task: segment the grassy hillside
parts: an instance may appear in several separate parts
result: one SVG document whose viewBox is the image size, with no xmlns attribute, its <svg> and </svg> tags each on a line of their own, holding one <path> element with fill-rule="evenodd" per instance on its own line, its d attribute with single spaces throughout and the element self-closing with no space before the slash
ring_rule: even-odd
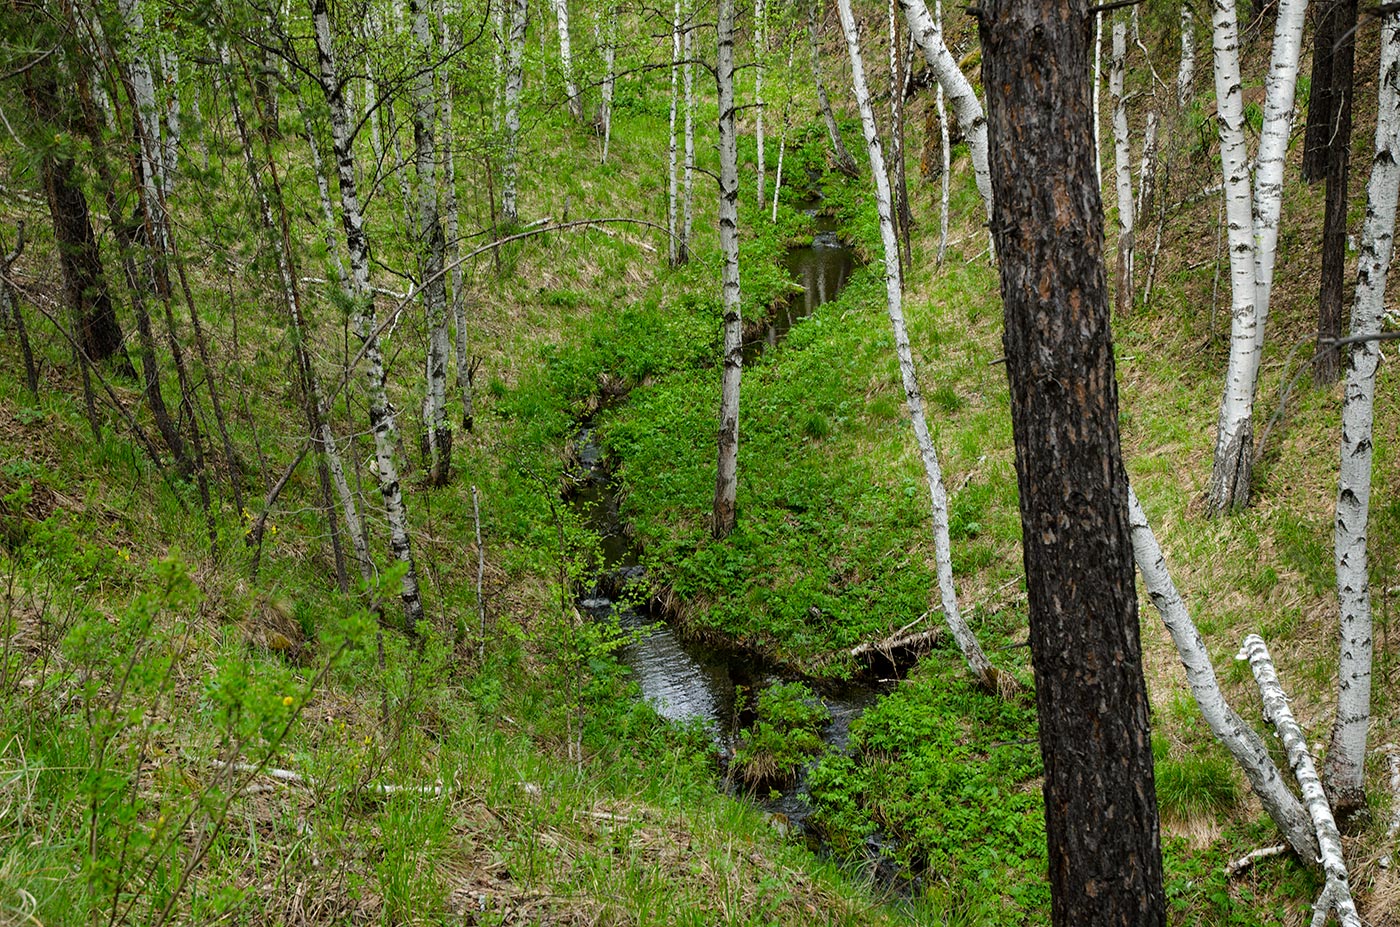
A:
<svg viewBox="0 0 1400 927">
<path fill-rule="evenodd" d="M 375 589 L 339 595 L 313 460 L 302 461 L 274 505 L 260 552 L 243 543 L 268 489 L 300 453 L 305 422 L 271 255 L 254 229 L 246 177 L 225 115 L 207 112 L 172 204 L 194 295 L 217 362 L 196 375 L 219 388 L 244 473 L 242 512 L 215 464 L 214 547 L 194 485 L 143 457 L 124 418 L 99 397 L 100 435 L 91 435 L 73 353 L 50 321 L 65 318 L 55 250 L 31 152 L 10 150 L 1 229 L 25 219 L 30 239 L 15 273 L 43 375 L 38 397 L 27 393 L 12 333 L 0 338 L 0 575 L 5 583 L 0 688 L 0 923 L 339 923 L 1048 923 L 1034 698 L 990 696 L 973 687 L 951 642 L 939 642 L 853 726 L 851 750 L 823 754 L 811 774 L 813 821 L 827 848 L 817 855 L 779 819 L 722 791 L 723 762 L 706 730 L 668 724 L 640 699 L 617 655 L 625 632 L 581 617 L 572 597 L 594 574 L 598 539 L 563 502 L 578 423 L 594 420 L 657 597 L 682 633 L 753 654 L 766 669 L 823 688 L 866 671 L 847 651 L 915 622 L 940 623 L 925 486 L 906 416 L 881 287 L 875 209 L 862 184 L 831 173 L 803 88 L 783 165 L 790 180 L 775 224 L 750 199 L 756 151 L 744 126 L 742 266 L 745 317 L 760 318 L 790 288 L 779 259 L 812 228 L 793 206 L 819 184 L 827 208 L 866 261 L 847 287 L 744 371 L 738 531 L 723 543 L 709 539 L 720 329 L 714 183 L 697 176 L 696 259 L 672 271 L 655 229 L 627 224 L 535 235 L 472 260 L 467 278 L 470 352 L 480 357 L 475 431 L 456 435 L 453 484 L 430 490 L 411 466 L 404 479 L 430 621 L 413 636 L 396 631 L 396 605 L 358 384 L 338 392 L 331 415 L 369 523 L 379 574 Z M 1228 279 L 1216 241 L 1215 148 L 1204 92 L 1168 139 L 1167 211 L 1150 304 L 1114 321 L 1126 465 L 1236 709 L 1262 730 L 1252 678 L 1232 657 L 1247 632 L 1266 636 L 1310 742 L 1325 743 L 1335 707 L 1336 621 L 1330 542 L 1340 395 L 1296 376 L 1310 354 L 1323 190 L 1289 180 L 1258 414 L 1271 422 L 1250 510 L 1211 522 L 1200 511 L 1227 348 Z M 905 312 L 950 498 L 955 580 L 969 621 L 996 664 L 1032 686 L 1000 304 L 964 148 L 954 149 L 952 247 L 937 265 L 937 180 L 919 175 L 925 93 L 909 112 L 909 168 L 916 219 Z M 1321 880 L 1286 856 L 1227 880 L 1223 863 L 1277 838 L 1239 772 L 1202 723 L 1164 629 L 1144 597 L 1142 620 L 1173 923 L 1301 925 Z M 597 136 L 532 91 L 521 218 L 627 217 L 665 223 L 668 74 L 640 72 L 620 84 L 609 163 L 599 164 Z M 1389 634 L 1400 560 L 1394 384 L 1383 363 L 1377 393 L 1371 571 L 1378 630 L 1373 745 L 1395 740 L 1396 647 Z M 315 188 L 295 106 L 285 105 L 279 151 L 312 322 L 311 351 L 327 385 L 356 348 L 326 274 Z M 1379 754 L 1370 768 L 1371 815 L 1353 824 L 1344 846 L 1367 923 L 1394 924 L 1400 881 L 1382 862 L 1391 803 Z M 389 383 L 407 449 L 417 446 L 425 324 L 410 308 L 388 338 Z M 386 178 L 368 212 L 381 286 L 402 291 L 415 266 L 395 179 Z M 463 212 L 474 246 L 502 233 L 477 161 L 495 153 L 474 141 L 486 117 L 460 113 Z M 1360 49 L 1353 203 L 1361 203 L 1374 111 L 1374 37 Z M 149 429 L 138 380 L 104 366 L 111 393 Z M 698 112 L 700 166 L 714 169 L 708 92 Z M 479 600 L 472 487 L 478 489 L 486 566 Z M 906 875 L 901 895 L 872 880 L 880 855 Z M 833 89 L 846 63 L 834 47 L 823 59 Z M 177 305 L 176 338 L 192 344 L 188 314 Z M 1142 227 L 1140 269 L 1154 238 Z"/>
</svg>

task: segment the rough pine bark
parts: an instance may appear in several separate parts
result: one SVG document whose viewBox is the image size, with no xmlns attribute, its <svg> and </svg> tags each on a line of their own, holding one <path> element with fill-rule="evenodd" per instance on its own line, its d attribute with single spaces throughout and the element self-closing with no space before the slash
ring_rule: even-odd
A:
<svg viewBox="0 0 1400 927">
<path fill-rule="evenodd" d="M 737 520 L 737 477 L 740 389 L 742 369 L 742 328 L 738 228 L 738 175 L 733 72 L 734 68 L 733 28 L 734 24 L 734 0 L 719 0 L 717 27 L 717 79 L 720 171 L 719 227 L 722 256 L 722 298 L 724 325 L 724 347 L 716 487 L 713 502 L 713 535 L 722 539 L 732 532 Z"/>
<path fill-rule="evenodd" d="M 886 172 L 879 134 L 866 83 L 857 27 L 849 0 L 838 0 L 838 12 L 851 62 L 853 89 L 860 115 L 872 174 L 883 247 L 887 310 L 892 327 L 906 401 L 929 488 L 940 596 L 946 623 L 978 683 L 995 694 L 1015 682 L 995 669 L 983 652 L 975 636 L 961 616 L 952 571 L 947 495 L 938 459 L 927 424 L 903 312 L 900 248 L 895 227 L 890 184 Z"/>
<path fill-rule="evenodd" d="M 450 345 L 445 264 L 446 241 L 438 204 L 436 124 L 438 119 L 437 98 L 431 65 L 436 47 L 432 32 L 427 0 L 410 0 L 413 46 L 420 65 L 413 86 L 413 124 L 418 200 L 417 244 L 420 270 L 420 285 L 428 331 L 425 395 L 423 410 L 423 444 L 428 483 L 435 486 L 445 486 L 450 478 L 452 442 L 452 431 L 447 414 L 447 370 Z"/>
<path fill-rule="evenodd" d="M 1373 647 L 1367 552 L 1367 539 L 1373 448 L 1373 416 L 1379 348 L 1376 340 L 1363 340 L 1347 347 L 1347 373 L 1343 407 L 1339 477 L 1334 530 L 1335 568 L 1340 609 L 1340 646 L 1338 707 L 1324 771 L 1328 789 L 1338 810 L 1348 812 L 1364 807 L 1364 766 L 1369 723 Z M 1382 28 L 1378 120 L 1352 314 L 1351 336 L 1368 339 L 1381 332 L 1388 269 L 1392 258 L 1397 201 L 1400 194 L 1400 60 L 1400 12 L 1387 13 Z"/>
<path fill-rule="evenodd" d="M 319 79 L 330 113 L 334 157 L 337 165 L 342 214 L 350 271 L 345 290 L 352 307 L 352 326 L 364 349 L 366 395 L 375 448 L 375 470 L 388 521 L 392 556 L 405 567 L 400 593 L 404 608 L 407 629 L 411 630 L 425 618 L 395 456 L 398 441 L 394 410 L 389 404 L 370 279 L 369 243 L 360 209 L 350 122 L 336 65 L 327 0 L 310 0 L 318 57 Z"/>
<path fill-rule="evenodd" d="M 1005 313 L 1005 355 L 1010 386 L 1042 757 L 1053 921 L 1059 927 L 1088 924 L 1150 927 L 1166 923 L 1146 689 L 1141 668 L 1136 594 L 1128 512 L 1128 484 L 1121 460 L 1108 292 L 1103 259 L 1103 212 L 1094 173 L 1088 72 L 1091 20 L 1086 0 L 992 0 L 982 8 L 980 28 L 995 208 L 994 224 Z"/>
<path fill-rule="evenodd" d="M 1327 17 L 1341 32 L 1327 57 L 1330 68 L 1325 106 L 1332 110 L 1327 123 L 1323 146 L 1326 179 L 1322 258 L 1318 305 L 1318 348 L 1323 348 L 1326 342 L 1341 337 L 1346 256 L 1346 231 L 1352 122 L 1352 103 L 1357 0 L 1339 0 L 1330 6 Z M 1331 384 L 1337 380 L 1341 371 L 1340 355 L 1335 351 L 1323 351 L 1315 360 L 1314 375 L 1319 384 Z M 1305 149 L 1304 163 L 1305 171 L 1314 152 Z M 1305 144 L 1313 132 L 1311 108 Z M 1315 57 L 1325 57 L 1320 41 L 1314 51 Z"/>
<path fill-rule="evenodd" d="M 1302 174 L 1305 181 L 1312 182 L 1323 179 L 1328 172 L 1329 148 L 1337 134 L 1337 120 L 1342 98 L 1350 98 L 1354 60 L 1354 30 L 1356 26 L 1357 0 L 1323 0 L 1312 7 L 1314 26 L 1311 77 L 1306 128 L 1303 143 Z M 1338 68 L 1333 56 L 1344 48 L 1349 60 L 1344 72 Z M 1337 85 L 1339 77 L 1345 86 Z"/>
</svg>

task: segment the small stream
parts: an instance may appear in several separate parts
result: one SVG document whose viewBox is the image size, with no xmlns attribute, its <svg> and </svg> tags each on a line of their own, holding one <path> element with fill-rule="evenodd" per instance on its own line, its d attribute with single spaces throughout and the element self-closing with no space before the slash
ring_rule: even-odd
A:
<svg viewBox="0 0 1400 927">
<path fill-rule="evenodd" d="M 619 653 L 648 701 L 662 717 L 679 722 L 698 722 L 709 730 L 725 759 L 732 756 L 742 726 L 753 721 L 751 708 L 736 718 L 735 687 L 744 688 L 750 706 L 758 689 L 786 678 L 747 652 L 724 650 L 681 639 L 671 627 L 649 611 L 640 553 L 618 511 L 617 487 L 596 442 L 592 421 L 584 423 L 575 440 L 575 454 L 583 467 L 568 503 L 601 536 L 602 562 L 594 585 L 579 597 L 580 609 L 601 620 L 616 614 L 621 628 L 640 630 L 639 638 Z M 817 223 L 812 244 L 790 248 L 785 263 L 795 283 L 801 286 L 769 319 L 765 328 L 743 344 L 746 363 L 779 345 L 791 328 L 822 304 L 836 297 L 857 265 L 851 250 L 837 237 L 835 220 L 818 215 L 819 200 L 801 204 Z M 832 716 L 822 736 L 829 749 L 846 749 L 851 724 L 881 693 L 881 688 L 852 683 L 838 688 L 823 688 L 818 695 Z M 778 795 L 753 796 L 772 816 L 775 826 L 800 833 L 819 848 L 819 838 L 807 829 L 806 772 Z"/>
</svg>

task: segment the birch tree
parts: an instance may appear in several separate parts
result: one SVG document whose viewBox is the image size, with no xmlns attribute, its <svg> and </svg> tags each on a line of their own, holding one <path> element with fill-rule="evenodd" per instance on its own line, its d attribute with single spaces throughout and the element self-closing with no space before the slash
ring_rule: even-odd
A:
<svg viewBox="0 0 1400 927">
<path fill-rule="evenodd" d="M 437 46 L 433 36 L 427 0 L 410 0 L 411 32 L 417 67 L 412 89 L 414 135 L 418 196 L 417 246 L 421 279 L 419 289 L 422 296 L 428 330 L 425 395 L 423 410 L 423 442 L 429 484 L 444 486 L 450 478 L 452 431 L 448 421 L 446 389 L 449 346 L 448 313 L 445 268 L 445 237 L 440 215 L 435 132 L 438 116 L 432 64 Z"/>
<path fill-rule="evenodd" d="M 694 126 L 694 77 L 692 57 L 693 39 L 693 23 L 687 21 L 683 36 L 684 132 L 684 150 L 682 212 L 677 258 L 679 264 L 688 264 L 692 237 L 693 213 L 693 187 L 695 167 Z"/>
<path fill-rule="evenodd" d="M 1116 309 L 1120 315 L 1128 313 L 1133 303 L 1134 205 L 1130 140 L 1126 98 L 1124 90 L 1126 54 L 1127 24 L 1122 17 L 1115 17 L 1112 29 L 1112 52 L 1109 83 L 1114 106 L 1113 115 L 1114 152 L 1119 234 L 1117 248 L 1118 265 L 1115 292 Z"/>
<path fill-rule="evenodd" d="M 1355 35 L 1358 7 L 1357 0 L 1335 0 L 1327 4 L 1319 18 L 1314 54 L 1314 80 L 1305 139 L 1304 176 L 1310 162 L 1319 161 L 1326 178 L 1321 270 L 1318 291 L 1318 356 L 1314 364 L 1314 377 L 1319 384 L 1332 384 L 1340 376 L 1340 355 L 1335 351 L 1324 350 L 1325 342 L 1341 337 L 1346 260 L 1347 216 L 1349 203 L 1350 153 L 1353 124 L 1353 103 Z M 1322 115 L 1320 130 L 1315 132 L 1313 99 Z M 1319 59 L 1326 64 L 1327 74 L 1319 82 Z M 1320 152 L 1310 146 L 1316 142 L 1315 135 L 1321 135 Z"/>
<path fill-rule="evenodd" d="M 412 630 L 424 617 L 408 525 L 395 458 L 397 435 L 396 416 L 389 402 L 370 279 L 369 242 L 364 227 L 354 169 L 353 135 L 337 67 L 327 0 L 310 0 L 319 70 L 319 81 L 329 109 L 334 157 L 337 165 L 343 225 L 350 273 L 344 287 L 352 309 L 352 326 L 363 348 L 365 368 L 364 380 L 375 449 L 375 471 L 389 526 L 391 554 L 405 567 L 400 591 L 408 629 Z"/>
<path fill-rule="evenodd" d="M 526 36 L 527 14 L 527 0 L 507 0 L 510 14 L 510 32 L 507 44 L 504 98 L 505 151 L 502 172 L 502 215 L 507 224 L 514 224 L 519 221 L 517 198 L 517 178 L 518 174 L 521 94 L 523 83 L 523 59 Z"/>
<path fill-rule="evenodd" d="M 555 13 L 559 38 L 561 62 L 567 97 L 567 107 L 572 117 L 577 121 L 582 120 L 582 100 L 575 82 L 571 46 L 568 0 L 551 0 Z"/>
<path fill-rule="evenodd" d="M 1133 555 L 1149 596 L 1169 632 L 1186 673 L 1188 684 L 1202 715 L 1216 738 L 1227 748 L 1245 774 L 1256 796 L 1300 858 L 1309 862 L 1317 860 L 1316 840 L 1307 812 L 1292 793 L 1261 739 L 1233 710 L 1221 692 L 1208 651 L 1171 577 L 1164 555 L 1135 493 L 1129 486 L 1128 499 Z"/>
<path fill-rule="evenodd" d="M 1207 493 L 1207 506 L 1211 514 L 1220 514 L 1248 504 L 1253 442 L 1252 404 L 1260 357 L 1255 309 L 1254 242 L 1248 156 L 1244 132 L 1244 118 L 1236 9 L 1233 0 L 1213 0 L 1213 41 L 1217 106 L 1223 173 L 1232 302 L 1230 353 L 1225 392 L 1219 415 L 1211 481 Z"/>
<path fill-rule="evenodd" d="M 984 203 L 987 219 L 990 224 L 993 208 L 993 191 L 989 169 L 987 124 L 983 109 L 971 85 L 948 49 L 943 37 L 941 23 L 931 18 L 924 0 L 899 0 L 911 34 L 943 90 L 968 143 L 976 184 Z"/>
<path fill-rule="evenodd" d="M 1055 925 L 1118 924 L 1156 927 L 1166 922 L 1146 687 L 1143 680 L 1125 472 L 1122 467 L 1107 280 L 1103 260 L 1103 213 L 1092 164 L 1087 0 L 1027 3 L 1022 0 L 992 0 L 981 9 L 980 29 L 995 210 L 994 222 L 1005 318 L 1004 346 L 1010 390 L 1042 757 L 1052 921 Z"/>
<path fill-rule="evenodd" d="M 765 174 L 766 168 L 764 123 L 765 107 L 763 93 L 764 68 L 766 52 L 765 9 L 764 0 L 755 0 L 754 11 L 755 37 L 755 129 L 756 155 L 756 201 L 762 205 L 766 200 L 766 189 Z"/>
<path fill-rule="evenodd" d="M 717 473 L 713 507 L 713 533 L 716 538 L 728 537 L 736 523 L 740 385 L 743 361 L 738 226 L 738 172 L 733 73 L 734 69 L 733 29 L 734 25 L 734 0 L 718 0 L 717 37 L 717 79 L 720 166 L 719 227 L 722 256 L 722 294 L 724 337 Z"/>
<path fill-rule="evenodd" d="M 1179 107 L 1184 110 L 1191 99 L 1196 65 L 1196 53 L 1194 23 L 1194 16 L 1190 3 L 1182 2 L 1180 9 L 1180 53 L 1178 71 L 1176 79 L 1177 102 Z"/>
<path fill-rule="evenodd" d="M 1231 0 L 1213 0 L 1215 72 L 1230 253 L 1232 302 L 1231 349 L 1224 396 L 1219 416 L 1212 474 L 1207 494 L 1207 511 L 1214 516 L 1247 505 L 1253 460 L 1253 404 L 1266 325 L 1281 205 L 1283 171 L 1290 128 L 1306 0 L 1280 0 L 1268 75 L 1255 190 L 1252 197 L 1245 137 L 1236 10 Z"/>
<path fill-rule="evenodd" d="M 1382 28 L 1378 119 L 1352 313 L 1351 336 L 1359 340 L 1348 346 L 1334 536 L 1334 560 L 1340 611 L 1340 643 L 1338 708 L 1324 770 L 1329 792 L 1339 812 L 1364 808 L 1364 768 L 1369 721 L 1373 645 L 1367 552 L 1367 541 L 1373 448 L 1373 416 L 1379 349 L 1375 336 L 1382 330 L 1387 274 L 1392 258 L 1397 201 L 1400 196 L 1400 11 L 1386 12 Z"/>
<path fill-rule="evenodd" d="M 669 264 L 674 267 L 678 265 L 678 198 L 679 190 L 677 133 L 676 129 L 679 99 L 679 65 L 681 53 L 681 9 L 680 0 L 675 0 L 673 7 L 672 34 L 672 53 L 670 71 L 670 106 L 669 113 L 668 182 L 667 219 Z"/>
<path fill-rule="evenodd" d="M 902 308 L 902 290 L 900 248 L 895 229 L 891 193 L 878 130 L 867 87 L 856 23 L 848 0 L 837 0 L 838 11 L 851 63 L 853 89 L 860 115 L 872 174 L 883 248 L 887 311 L 891 323 L 906 402 L 929 489 L 934 535 L 938 583 L 945 621 L 978 683 L 993 693 L 1015 685 L 1013 680 L 994 669 L 961 615 L 952 572 L 947 496 L 938 459 L 927 425 Z"/>
</svg>

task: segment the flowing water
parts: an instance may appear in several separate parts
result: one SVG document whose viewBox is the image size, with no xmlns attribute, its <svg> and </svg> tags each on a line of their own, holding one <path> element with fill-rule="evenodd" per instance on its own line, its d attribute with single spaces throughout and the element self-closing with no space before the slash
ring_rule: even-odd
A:
<svg viewBox="0 0 1400 927">
<path fill-rule="evenodd" d="M 615 484 L 596 443 L 592 423 L 585 423 L 576 438 L 575 449 L 583 468 L 570 504 L 600 536 L 603 561 L 595 585 L 579 598 L 580 609 L 600 620 L 616 615 L 622 628 L 638 630 L 638 639 L 619 654 L 647 699 L 661 716 L 679 722 L 698 722 L 709 730 L 724 757 L 731 756 L 743 724 L 753 718 L 736 716 L 736 686 L 751 693 L 783 678 L 749 653 L 724 650 L 681 639 L 669 625 L 651 616 L 645 596 L 629 597 L 628 588 L 645 588 L 638 549 L 619 514 Z M 835 234 L 835 221 L 817 215 L 818 201 L 803 204 L 818 227 L 812 244 L 790 248 L 785 262 L 795 283 L 803 287 L 775 312 L 761 335 L 744 343 L 746 362 L 777 346 L 792 327 L 823 303 L 835 298 L 856 268 L 853 253 Z M 832 715 L 822 737 L 833 750 L 846 748 L 850 725 L 879 695 L 879 688 L 851 685 L 818 694 Z M 805 773 L 780 795 L 757 798 L 780 826 L 804 832 L 807 815 Z"/>
</svg>

